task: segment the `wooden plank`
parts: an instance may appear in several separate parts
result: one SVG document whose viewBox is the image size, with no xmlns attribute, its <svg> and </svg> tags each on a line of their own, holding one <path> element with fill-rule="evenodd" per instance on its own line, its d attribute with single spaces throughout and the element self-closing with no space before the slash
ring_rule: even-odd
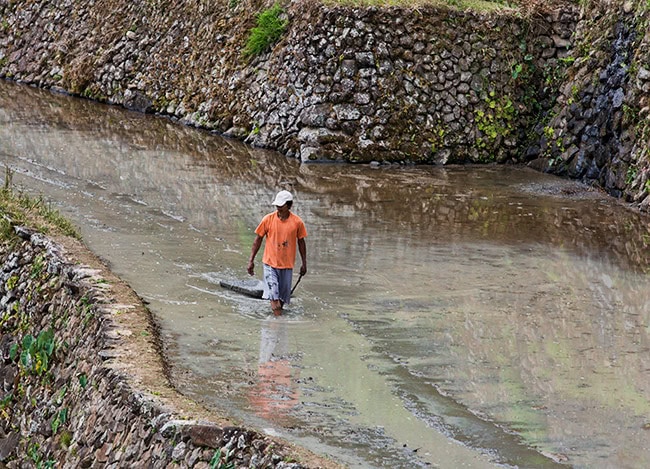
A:
<svg viewBox="0 0 650 469">
<path fill-rule="evenodd" d="M 257 279 L 243 280 L 238 280 L 222 280 L 219 282 L 221 287 L 226 288 L 239 293 L 252 297 L 261 299 L 263 294 L 263 285 L 262 281 Z"/>
</svg>

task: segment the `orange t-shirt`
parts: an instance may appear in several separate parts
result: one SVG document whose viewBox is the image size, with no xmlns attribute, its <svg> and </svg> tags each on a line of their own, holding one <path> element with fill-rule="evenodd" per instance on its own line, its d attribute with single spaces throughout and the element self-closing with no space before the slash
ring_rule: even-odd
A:
<svg viewBox="0 0 650 469">
<path fill-rule="evenodd" d="M 266 214 L 254 232 L 261 237 L 266 236 L 266 240 L 263 257 L 263 263 L 278 269 L 293 268 L 295 263 L 297 240 L 307 237 L 305 225 L 301 218 L 291 212 L 286 220 L 281 220 L 276 212 Z"/>
</svg>

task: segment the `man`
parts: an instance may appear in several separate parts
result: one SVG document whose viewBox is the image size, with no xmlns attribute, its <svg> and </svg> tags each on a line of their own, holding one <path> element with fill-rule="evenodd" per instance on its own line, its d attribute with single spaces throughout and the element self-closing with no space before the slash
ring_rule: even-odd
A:
<svg viewBox="0 0 650 469">
<path fill-rule="evenodd" d="M 247 270 L 250 275 L 254 275 L 254 259 L 261 246 L 263 238 L 267 237 L 263 257 L 264 293 L 263 298 L 270 300 L 271 308 L 276 316 L 281 314 L 284 305 L 290 303 L 292 277 L 297 245 L 302 261 L 300 276 L 307 274 L 306 246 L 305 239 L 307 235 L 305 226 L 301 218 L 290 211 L 293 203 L 293 196 L 289 191 L 283 190 L 278 192 L 272 203 L 276 207 L 276 211 L 265 215 L 255 231 L 256 237 L 253 243 L 251 255 L 248 263 Z"/>
</svg>

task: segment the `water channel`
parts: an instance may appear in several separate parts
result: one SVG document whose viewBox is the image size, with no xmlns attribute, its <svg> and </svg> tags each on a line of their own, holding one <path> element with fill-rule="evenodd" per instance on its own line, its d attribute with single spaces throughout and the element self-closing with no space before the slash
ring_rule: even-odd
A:
<svg viewBox="0 0 650 469">
<path fill-rule="evenodd" d="M 159 321 L 175 384 L 183 394 L 258 429 L 281 436 L 354 468 L 401 467 L 650 468 L 650 221 L 589 187 L 521 168 L 309 165 L 163 119 L 0 81 L 0 159 L 14 171 L 13 184 L 33 194 L 42 194 L 79 227 L 87 244 L 144 298 Z M 309 271 L 297 289 L 293 303 L 281 318 L 272 317 L 267 303 L 220 288 L 219 279 L 247 279 L 245 268 L 257 222 L 268 211 L 275 191 L 285 188 L 295 192 L 294 211 L 307 222 Z"/>
</svg>

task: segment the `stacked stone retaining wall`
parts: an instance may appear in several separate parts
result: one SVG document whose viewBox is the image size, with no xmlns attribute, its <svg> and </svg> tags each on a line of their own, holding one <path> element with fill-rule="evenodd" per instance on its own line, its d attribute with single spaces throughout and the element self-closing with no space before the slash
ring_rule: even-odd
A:
<svg viewBox="0 0 650 469">
<path fill-rule="evenodd" d="M 271 52 L 250 59 L 241 55 L 256 15 L 270 5 L 249 0 L 228 3 L 192 1 L 164 2 L 114 0 L 105 2 L 40 0 L 11 2 L 0 8 L 4 19 L 0 51 L 0 76 L 44 87 L 54 88 L 135 109 L 170 115 L 190 124 L 214 129 L 307 161 L 330 160 L 357 162 L 381 161 L 429 163 L 518 161 L 526 139 L 526 130 L 539 113 L 553 103 L 553 89 L 544 86 L 545 77 L 563 67 L 577 18 L 575 9 L 557 10 L 525 20 L 513 10 L 479 13 L 427 6 L 419 8 L 370 8 L 330 7 L 310 1 L 294 1 L 285 7 L 289 28 Z"/>
<path fill-rule="evenodd" d="M 280 443 L 253 431 L 184 417 L 184 410 L 157 397 L 154 392 L 132 386 L 133 366 L 156 368 L 154 364 L 124 359 L 125 338 L 137 332 L 117 323 L 116 318 L 127 312 L 133 305 L 117 304 L 111 296 L 111 286 L 95 270 L 67 262 L 61 247 L 42 235 L 18 226 L 19 238 L 0 245 L 0 392 L 0 467 L 36 467 L 81 468 L 86 467 L 229 467 L 264 467 L 291 468 L 308 467 L 294 461 L 294 452 Z M 135 339 L 153 343 L 154 332 L 150 328 Z"/>
<path fill-rule="evenodd" d="M 624 198 L 646 212 L 650 210 L 650 85 L 650 3 L 640 1 L 587 2 L 578 26 L 571 55 L 572 63 L 560 85 L 560 94 L 555 105 L 535 127 L 537 137 L 527 151 L 527 160 L 536 159 L 534 165 L 541 169 L 584 181 L 602 187 L 611 195 Z"/>
</svg>

